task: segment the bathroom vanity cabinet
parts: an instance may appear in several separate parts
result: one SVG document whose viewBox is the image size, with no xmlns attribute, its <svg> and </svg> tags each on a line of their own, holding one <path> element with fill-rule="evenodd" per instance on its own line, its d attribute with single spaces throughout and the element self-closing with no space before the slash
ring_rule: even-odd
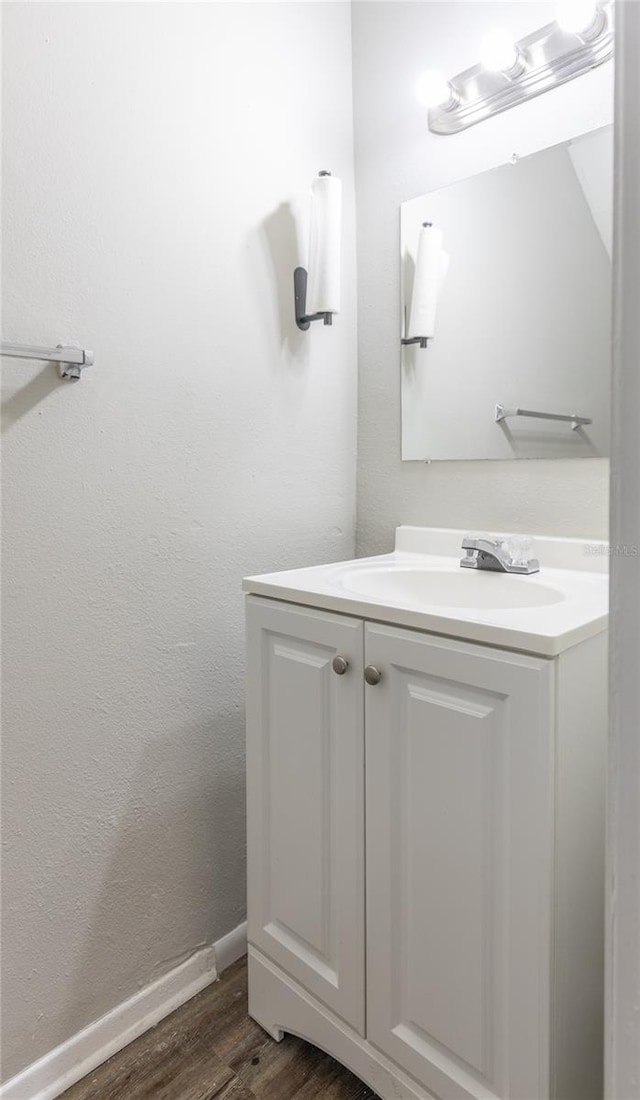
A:
<svg viewBox="0 0 640 1100">
<path fill-rule="evenodd" d="M 601 1100 L 602 1073 L 605 715 L 605 633 L 599 633 L 553 657 L 530 655 L 249 594 L 247 601 L 248 659 L 248 844 L 250 1013 L 275 1039 L 290 1031 L 327 1050 L 367 1082 L 383 1100 Z"/>
</svg>

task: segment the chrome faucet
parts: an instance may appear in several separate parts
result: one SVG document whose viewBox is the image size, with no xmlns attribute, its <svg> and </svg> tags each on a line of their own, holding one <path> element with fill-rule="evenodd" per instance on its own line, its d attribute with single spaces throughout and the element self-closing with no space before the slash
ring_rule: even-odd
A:
<svg viewBox="0 0 640 1100">
<path fill-rule="evenodd" d="M 527 552 L 532 548 L 530 539 L 520 536 L 491 538 L 466 536 L 462 542 L 462 548 L 466 553 L 459 563 L 462 567 L 475 569 L 527 575 L 538 572 L 540 568 L 538 559 L 527 556 Z"/>
</svg>

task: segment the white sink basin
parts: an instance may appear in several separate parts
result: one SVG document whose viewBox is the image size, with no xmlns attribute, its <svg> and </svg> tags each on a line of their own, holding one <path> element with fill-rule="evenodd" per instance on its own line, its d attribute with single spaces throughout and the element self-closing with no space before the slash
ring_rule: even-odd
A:
<svg viewBox="0 0 640 1100">
<path fill-rule="evenodd" d="M 537 573 L 529 576 L 465 569 L 461 569 L 457 572 L 389 563 L 378 567 L 347 570 L 341 578 L 342 587 L 355 594 L 413 607 L 484 609 L 512 609 L 541 607 L 559 603 L 565 599 L 563 592 L 537 580 Z"/>
<path fill-rule="evenodd" d="M 461 568 L 463 530 L 403 527 L 397 529 L 395 550 L 390 554 L 246 578 L 243 587 L 250 594 L 398 626 L 428 631 L 459 639 L 550 657 L 607 628 L 607 545 L 578 539 L 536 538 L 536 554 L 541 564 L 540 572 L 527 576 Z"/>
</svg>

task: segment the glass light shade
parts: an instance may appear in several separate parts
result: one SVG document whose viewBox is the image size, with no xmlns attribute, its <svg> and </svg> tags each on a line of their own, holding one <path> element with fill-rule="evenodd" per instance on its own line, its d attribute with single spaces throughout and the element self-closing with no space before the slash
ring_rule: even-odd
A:
<svg viewBox="0 0 640 1100">
<path fill-rule="evenodd" d="M 419 77 L 416 86 L 416 95 L 420 103 L 429 108 L 445 105 L 451 101 L 452 91 L 450 84 L 442 74 L 435 70 L 428 70 Z"/>
<path fill-rule="evenodd" d="M 480 47 L 480 61 L 487 70 L 497 72 L 510 70 L 516 65 L 519 59 L 519 52 L 511 36 L 505 30 L 497 29 L 486 36 Z"/>
<path fill-rule="evenodd" d="M 595 0 L 559 0 L 556 7 L 556 19 L 559 26 L 566 31 L 579 34 L 589 30 L 596 18 L 597 8 Z"/>
</svg>

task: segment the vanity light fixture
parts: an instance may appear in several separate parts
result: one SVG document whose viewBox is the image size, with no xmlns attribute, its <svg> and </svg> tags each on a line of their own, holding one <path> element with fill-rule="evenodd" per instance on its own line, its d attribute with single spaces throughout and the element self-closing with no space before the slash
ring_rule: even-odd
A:
<svg viewBox="0 0 640 1100">
<path fill-rule="evenodd" d="M 447 82 L 443 76 L 441 87 L 447 86 L 450 91 L 447 100 L 439 103 L 429 102 L 429 129 L 434 133 L 444 135 L 454 134 L 570 80 L 604 63 L 613 56 L 614 47 L 612 3 L 593 0 L 559 0 L 556 10 L 556 20 L 516 42 L 511 41 L 506 30 L 493 30 L 483 42 L 480 51 L 481 63 L 457 75 Z"/>
</svg>

